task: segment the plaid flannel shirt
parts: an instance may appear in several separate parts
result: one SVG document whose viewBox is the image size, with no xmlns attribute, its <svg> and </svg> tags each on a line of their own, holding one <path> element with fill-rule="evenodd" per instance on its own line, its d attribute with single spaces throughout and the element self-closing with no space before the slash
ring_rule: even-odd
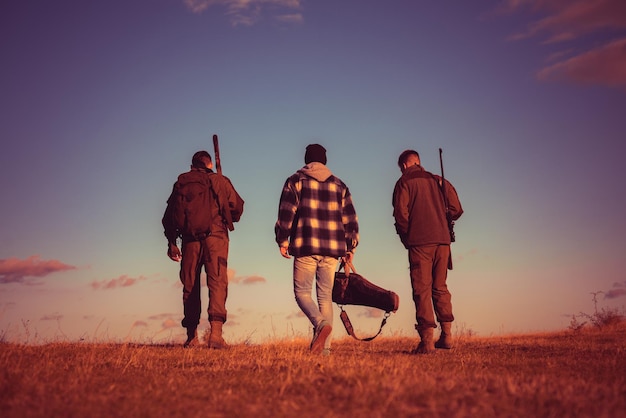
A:
<svg viewBox="0 0 626 418">
<path fill-rule="evenodd" d="M 338 178 L 331 174 L 325 181 L 319 181 L 300 170 L 288 178 L 284 185 L 279 204 L 278 219 L 275 225 L 275 231 L 276 241 L 279 246 L 288 246 L 290 254 L 297 257 L 302 256 L 317 255 L 337 257 L 344 257 L 347 251 L 352 251 L 358 244 L 358 220 L 348 187 Z"/>
</svg>

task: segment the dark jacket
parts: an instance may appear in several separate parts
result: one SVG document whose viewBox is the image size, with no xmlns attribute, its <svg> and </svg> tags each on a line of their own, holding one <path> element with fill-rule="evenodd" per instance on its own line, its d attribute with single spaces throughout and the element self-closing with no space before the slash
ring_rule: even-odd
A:
<svg viewBox="0 0 626 418">
<path fill-rule="evenodd" d="M 393 205 L 396 230 L 402 242 L 406 247 L 441 244 L 450 244 L 451 240 L 446 217 L 443 195 L 440 187 L 441 177 L 432 174 L 419 165 L 415 165 L 406 169 L 404 173 L 396 183 L 393 194 Z M 459 219 L 463 212 L 456 190 L 449 182 L 445 181 L 446 192 L 450 211 L 453 220 Z"/>
<path fill-rule="evenodd" d="M 243 212 L 244 202 L 231 183 L 230 179 L 209 169 L 205 169 L 191 168 L 194 170 L 205 171 L 210 179 L 210 183 L 216 195 L 215 205 L 211 208 L 211 218 L 213 222 L 211 229 L 211 234 L 219 234 L 228 236 L 228 231 L 234 230 L 233 222 L 238 222 Z M 174 190 L 168 199 L 166 209 L 162 220 L 162 224 L 164 228 L 164 233 L 169 242 L 175 243 L 177 238 L 182 236 L 174 225 L 171 212 L 171 203 L 174 192 Z M 191 237 L 181 237 L 188 240 Z"/>
</svg>

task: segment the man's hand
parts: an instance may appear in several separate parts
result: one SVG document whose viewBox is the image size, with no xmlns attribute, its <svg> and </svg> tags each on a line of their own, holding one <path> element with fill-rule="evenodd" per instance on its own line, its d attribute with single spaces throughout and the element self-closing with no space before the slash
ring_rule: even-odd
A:
<svg viewBox="0 0 626 418">
<path fill-rule="evenodd" d="M 280 249 L 280 254 L 285 258 L 290 259 L 291 257 L 291 256 L 288 251 L 288 247 L 286 246 L 281 246 Z"/>
<path fill-rule="evenodd" d="M 177 245 L 171 243 L 168 245 L 168 249 L 167 254 L 169 258 L 176 262 L 180 262 L 182 258 L 182 256 L 180 250 Z"/>
<path fill-rule="evenodd" d="M 347 263 L 352 263 L 352 261 L 354 257 L 354 253 L 352 252 L 347 252 L 345 256 L 341 258 L 343 259 L 344 263 L 349 264 Z"/>
</svg>

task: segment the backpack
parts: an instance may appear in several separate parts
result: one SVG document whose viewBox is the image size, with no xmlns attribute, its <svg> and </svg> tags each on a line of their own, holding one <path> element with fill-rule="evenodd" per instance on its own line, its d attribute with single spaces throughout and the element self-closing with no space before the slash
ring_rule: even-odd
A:
<svg viewBox="0 0 626 418">
<path fill-rule="evenodd" d="M 196 239 L 201 239 L 210 233 L 213 220 L 212 215 L 216 200 L 211 180 L 211 174 L 198 170 L 192 170 L 188 172 L 180 174 L 175 184 L 171 202 L 171 216 L 172 226 L 175 227 L 179 235 L 193 237 Z"/>
</svg>

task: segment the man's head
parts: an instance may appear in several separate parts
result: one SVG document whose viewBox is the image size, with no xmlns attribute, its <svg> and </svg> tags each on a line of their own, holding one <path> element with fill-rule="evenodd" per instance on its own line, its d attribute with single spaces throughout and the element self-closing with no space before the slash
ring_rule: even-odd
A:
<svg viewBox="0 0 626 418">
<path fill-rule="evenodd" d="M 207 151 L 198 151 L 193 155 L 192 159 L 192 163 L 191 168 L 207 168 L 212 169 L 212 159 Z"/>
<path fill-rule="evenodd" d="M 311 144 L 306 147 L 305 158 L 305 164 L 308 164 L 312 162 L 317 162 L 321 163 L 325 165 L 327 161 L 326 154 L 326 149 L 322 146 L 318 144 Z"/>
<path fill-rule="evenodd" d="M 415 165 L 420 165 L 420 160 L 419 153 L 414 150 L 404 150 L 400 155 L 398 159 L 398 166 L 403 173 L 408 167 Z"/>
</svg>

